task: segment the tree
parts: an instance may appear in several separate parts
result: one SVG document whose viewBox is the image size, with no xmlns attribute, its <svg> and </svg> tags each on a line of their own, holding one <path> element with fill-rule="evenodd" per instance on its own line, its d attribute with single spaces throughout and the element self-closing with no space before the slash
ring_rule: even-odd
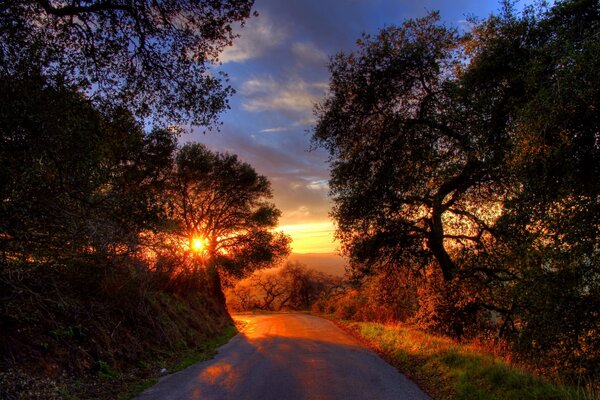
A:
<svg viewBox="0 0 600 400">
<path fill-rule="evenodd" d="M 257 308 L 264 310 L 281 310 L 285 309 L 298 310 L 309 310 L 319 301 L 323 305 L 341 295 L 345 283 L 341 277 L 336 277 L 319 272 L 299 263 L 287 262 L 284 266 L 272 269 L 255 271 L 250 277 L 238 281 L 232 288 L 228 289 L 226 294 L 228 306 L 234 311 L 249 311 Z"/>
<path fill-rule="evenodd" d="M 399 268 L 421 269 L 435 266 L 442 282 L 431 287 L 420 302 L 421 312 L 446 312 L 435 320 L 451 326 L 453 335 L 460 335 L 468 324 L 491 320 L 485 314 L 477 315 L 483 308 L 500 314 L 497 332 L 511 339 L 521 354 L 527 354 L 571 377 L 577 374 L 595 375 L 598 363 L 598 305 L 600 301 L 600 274 L 598 270 L 599 186 L 596 176 L 600 167 L 598 89 L 600 6 L 593 0 L 558 1 L 553 7 L 530 6 L 521 15 L 514 12 L 511 2 L 504 2 L 503 13 L 475 23 L 472 33 L 462 36 L 438 23 L 437 14 L 382 30 L 376 38 L 364 37 L 357 52 L 335 56 L 331 64 L 331 92 L 317 109 L 318 123 L 314 133 L 314 142 L 330 150 L 332 171 L 331 189 L 335 204 L 333 212 L 340 237 L 359 275 Z"/>
<path fill-rule="evenodd" d="M 224 74 L 210 74 L 208 68 L 224 47 L 230 45 L 234 36 L 231 25 L 243 21 L 250 15 L 253 0 L 210 1 L 206 0 L 170 0 L 162 1 L 140 0 L 79 0 L 66 2 L 53 0 L 5 0 L 0 5 L 0 73 L 4 75 L 27 74 L 33 66 L 47 76 L 57 81 L 64 80 L 86 91 L 90 98 L 129 108 L 137 116 L 143 118 L 151 115 L 155 120 L 160 118 L 171 123 L 190 122 L 197 125 L 209 126 L 227 105 L 227 97 L 233 90 L 223 80 Z"/>
<path fill-rule="evenodd" d="M 229 275 L 240 277 L 258 268 L 271 265 L 278 259 L 289 252 L 288 246 L 289 238 L 283 234 L 270 231 L 277 226 L 280 211 L 267 201 L 272 196 L 270 184 L 266 177 L 259 175 L 249 164 L 239 161 L 236 155 L 212 152 L 202 144 L 192 143 L 179 148 L 175 161 L 175 167 L 170 180 L 171 217 L 175 227 L 173 232 L 189 243 L 191 249 L 195 248 L 207 256 L 206 264 L 217 268 Z"/>
<path fill-rule="evenodd" d="M 508 60 L 493 68 L 482 66 L 484 78 L 471 74 L 460 58 L 463 39 L 453 30 L 438 24 L 439 16 L 435 12 L 424 19 L 406 21 L 402 26 L 383 29 L 376 38 L 364 36 L 357 53 L 336 55 L 331 64 L 330 94 L 317 109 L 318 123 L 314 133 L 314 142 L 330 150 L 332 177 L 330 185 L 335 204 L 332 213 L 338 224 L 338 234 L 354 261 L 368 265 L 394 263 L 424 267 L 434 259 L 445 281 L 451 281 L 463 269 L 458 259 L 483 248 L 495 216 L 493 209 L 503 190 L 496 180 L 506 149 L 507 139 L 506 128 L 510 115 L 505 106 L 507 95 L 521 89 L 511 76 L 512 68 Z"/>
<path fill-rule="evenodd" d="M 519 189 L 505 205 L 503 214 L 498 223 L 497 235 L 503 246 L 498 258 L 506 265 L 517 264 L 518 280 L 508 286 L 511 312 L 508 320 L 519 328 L 509 331 L 519 351 L 547 371 L 556 372 L 574 380 L 582 375 L 598 376 L 600 361 L 599 319 L 600 299 L 600 182 L 595 178 L 600 172 L 600 116 L 597 111 L 600 106 L 600 77 L 597 72 L 600 68 L 600 6 L 597 1 L 564 1 L 529 21 L 528 44 L 531 53 L 521 71 L 526 87 L 526 101 L 519 112 L 513 140 L 515 144 L 509 167 L 512 174 L 518 178 Z M 496 29 L 503 33 L 507 30 L 505 22 Z"/>
<path fill-rule="evenodd" d="M 128 111 L 121 109 L 101 110 L 95 107 L 83 96 L 70 87 L 49 85 L 45 77 L 33 75 L 25 79 L 0 77 L 0 232 L 3 250 L 27 257 L 62 259 L 85 254 L 113 254 L 135 251 L 140 243 L 140 231 L 155 229 L 160 225 L 162 209 L 159 199 L 165 175 L 171 164 L 171 154 L 175 146 L 172 134 L 164 130 L 155 130 L 145 134 Z"/>
</svg>

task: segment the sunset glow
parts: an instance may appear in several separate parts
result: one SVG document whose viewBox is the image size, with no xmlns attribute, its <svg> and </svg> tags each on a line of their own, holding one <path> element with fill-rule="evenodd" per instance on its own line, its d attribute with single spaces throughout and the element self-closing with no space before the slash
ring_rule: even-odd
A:
<svg viewBox="0 0 600 400">
<path fill-rule="evenodd" d="M 334 232 L 335 228 L 332 221 L 325 221 L 323 222 L 318 222 L 280 226 L 278 230 L 282 231 L 292 237 L 291 249 L 293 253 L 328 253 L 337 251 L 338 244 L 334 239 Z"/>
</svg>

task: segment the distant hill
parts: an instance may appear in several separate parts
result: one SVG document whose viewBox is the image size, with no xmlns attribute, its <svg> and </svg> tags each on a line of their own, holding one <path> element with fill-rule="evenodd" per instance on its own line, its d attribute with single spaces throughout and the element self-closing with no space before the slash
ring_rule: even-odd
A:
<svg viewBox="0 0 600 400">
<path fill-rule="evenodd" d="M 336 253 L 307 253 L 303 254 L 297 253 L 292 253 L 287 260 L 304 264 L 308 267 L 318 271 L 337 276 L 343 276 L 345 272 L 345 266 L 347 262 L 347 259 L 342 257 Z"/>
</svg>

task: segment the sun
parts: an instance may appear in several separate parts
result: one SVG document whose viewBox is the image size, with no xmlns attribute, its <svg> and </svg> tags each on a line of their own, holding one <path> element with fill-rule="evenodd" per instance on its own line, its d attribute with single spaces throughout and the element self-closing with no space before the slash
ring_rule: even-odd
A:
<svg viewBox="0 0 600 400">
<path fill-rule="evenodd" d="M 193 238 L 192 239 L 192 249 L 197 252 L 201 252 L 204 248 L 205 247 L 203 238 L 195 237 Z"/>
</svg>

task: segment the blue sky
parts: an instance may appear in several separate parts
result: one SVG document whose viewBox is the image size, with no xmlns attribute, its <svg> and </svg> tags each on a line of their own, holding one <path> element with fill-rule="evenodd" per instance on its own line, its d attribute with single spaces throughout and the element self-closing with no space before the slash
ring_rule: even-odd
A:
<svg viewBox="0 0 600 400">
<path fill-rule="evenodd" d="M 401 24 L 404 19 L 424 16 L 430 11 L 439 10 L 443 21 L 448 25 L 465 28 L 468 15 L 485 17 L 499 9 L 499 2 L 488 0 L 424 1 L 392 0 L 256 0 L 254 8 L 260 15 L 247 21 L 245 27 L 236 30 L 241 36 L 221 56 L 222 64 L 219 68 L 228 73 L 236 93 L 230 100 L 231 109 L 223 114 L 221 131 L 203 134 L 198 130 L 183 137 L 183 141 L 200 141 L 215 150 L 235 153 L 272 181 L 274 192 L 274 202 L 283 212 L 281 223 L 296 240 L 295 252 L 328 252 L 336 248 L 332 241 L 333 226 L 328 217 L 331 203 L 327 196 L 328 165 L 326 153 L 322 150 L 310 151 L 310 132 L 314 123 L 313 106 L 326 94 L 329 79 L 327 65 L 330 56 L 341 51 L 345 52 L 354 50 L 356 41 L 362 33 L 375 33 L 384 26 Z"/>
</svg>

